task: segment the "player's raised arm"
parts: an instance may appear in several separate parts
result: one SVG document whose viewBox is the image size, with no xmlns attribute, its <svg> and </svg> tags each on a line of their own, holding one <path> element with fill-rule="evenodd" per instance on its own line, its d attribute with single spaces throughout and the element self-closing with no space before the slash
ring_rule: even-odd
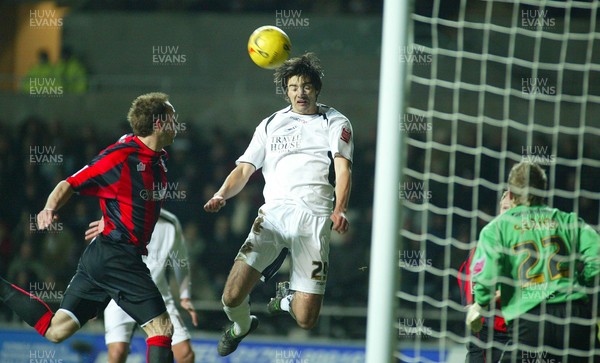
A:
<svg viewBox="0 0 600 363">
<path fill-rule="evenodd" d="M 205 211 L 210 212 L 218 212 L 226 204 L 226 200 L 238 194 L 244 187 L 247 183 L 250 177 L 256 170 L 253 164 L 242 162 L 236 166 L 228 176 L 219 190 L 215 194 L 204 206 Z"/>
</svg>

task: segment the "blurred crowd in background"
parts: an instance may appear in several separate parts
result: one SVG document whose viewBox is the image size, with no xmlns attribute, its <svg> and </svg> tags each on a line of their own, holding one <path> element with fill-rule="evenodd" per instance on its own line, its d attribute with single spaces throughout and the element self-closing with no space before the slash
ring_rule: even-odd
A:
<svg viewBox="0 0 600 363">
<path fill-rule="evenodd" d="M 35 79 L 47 79 L 53 81 L 52 85 L 61 89 L 64 93 L 75 94 L 82 94 L 86 92 L 88 88 L 88 72 L 83 64 L 73 52 L 70 47 L 62 47 L 60 57 L 57 62 L 51 63 L 48 51 L 44 49 L 39 49 L 37 56 L 37 63 L 32 66 L 21 80 L 20 85 L 21 92 L 25 94 L 30 94 L 32 89 L 37 86 Z"/>
<path fill-rule="evenodd" d="M 120 130 L 99 129 L 84 120 L 76 127 L 64 127 L 60 120 L 30 117 L 13 126 L 0 122 L 0 188 L 2 195 L 0 206 L 0 275 L 28 290 L 44 288 L 56 292 L 64 291 L 76 268 L 76 264 L 86 244 L 84 233 L 89 223 L 101 216 L 97 198 L 75 195 L 59 213 L 60 218 L 53 229 L 43 232 L 36 229 L 35 216 L 44 206 L 47 196 L 55 185 L 87 164 L 105 147 L 114 142 L 122 135 L 131 132 L 125 120 Z M 215 126 L 212 130 L 194 128 L 193 123 L 183 123 L 174 144 L 168 147 L 169 158 L 167 162 L 170 193 L 164 207 L 177 215 L 181 221 L 189 255 L 194 300 L 219 302 L 225 280 L 238 250 L 245 239 L 262 200 L 263 177 L 258 171 L 241 194 L 228 201 L 227 206 L 217 214 L 206 213 L 202 206 L 218 189 L 251 139 L 253 130 L 229 132 Z M 357 129 L 358 134 L 354 164 L 354 185 L 348 214 L 351 222 L 350 232 L 344 235 L 333 234 L 326 305 L 367 306 L 368 266 L 374 165 L 374 135 L 363 134 Z M 261 284 L 252 296 L 254 304 L 266 304 L 275 290 L 275 282 L 287 280 L 285 268 L 269 284 Z M 226 316 L 220 311 L 202 313 L 201 330 L 220 329 Z M 0 321 L 16 321 L 11 312 L 0 305 Z M 339 329 L 339 334 L 346 338 L 353 332 L 362 335 L 364 329 Z M 60 300 L 51 296 L 50 305 L 57 307 Z"/>
<path fill-rule="evenodd" d="M 55 292 L 64 291 L 86 244 L 83 237 L 89 223 L 101 217 L 97 198 L 76 196 L 60 211 L 56 228 L 46 232 L 37 231 L 35 224 L 36 213 L 44 207 L 45 200 L 54 186 L 89 162 L 104 148 L 129 131 L 129 125 L 123 120 L 120 129 L 102 129 L 84 120 L 76 127 L 65 127 L 61 120 L 30 117 L 16 124 L 0 123 L 0 188 L 2 195 L 0 206 L 0 275 L 26 289 L 44 287 Z M 250 141 L 253 130 L 228 131 L 217 126 L 210 129 L 196 127 L 193 122 L 184 122 L 174 144 L 168 147 L 169 196 L 163 207 L 177 215 L 181 221 L 189 256 L 185 263 L 191 267 L 194 301 L 211 302 L 218 308 L 223 286 L 236 253 L 243 242 L 262 202 L 263 179 L 259 171 L 253 176 L 245 189 L 217 214 L 204 213 L 203 205 L 218 189 Z M 417 271 L 425 270 L 425 274 L 402 268 L 400 290 L 418 296 L 425 294 L 438 301 L 449 299 L 460 303 L 459 291 L 449 266 L 456 270 L 468 254 L 468 248 L 458 246 L 455 241 L 473 246 L 480 230 L 487 223 L 481 212 L 491 217 L 496 213 L 498 195 L 505 183 L 500 179 L 501 159 L 458 153 L 456 161 L 457 175 L 468 181 L 474 178 L 473 172 L 479 169 L 479 176 L 497 185 L 497 190 L 478 185 L 478 201 L 473 205 L 474 188 L 431 180 L 425 186 L 425 198 L 403 201 L 416 204 L 405 209 L 404 230 L 412 235 L 403 241 L 399 263 L 417 263 Z M 325 307 L 367 307 L 375 150 L 375 134 L 373 130 L 355 130 L 355 152 L 353 168 L 353 184 L 349 213 L 351 228 L 346 235 L 332 234 L 329 275 Z M 546 165 L 551 185 L 563 191 L 595 190 L 594 181 L 600 176 L 597 168 L 584 164 L 579 175 L 576 166 L 556 163 L 553 171 Z M 551 204 L 569 212 L 577 208 L 581 217 L 597 229 L 599 222 L 599 200 L 581 197 L 575 206 L 575 199 L 554 194 Z M 350 318 L 342 315 L 329 317 L 326 334 L 336 338 L 364 338 L 365 317 Z M 274 293 L 276 282 L 286 280 L 288 266 L 284 265 L 278 276 L 265 284 L 259 284 L 252 296 L 253 305 L 265 304 Z M 225 315 L 216 308 L 201 311 L 201 331 L 219 331 L 226 321 Z M 427 202 L 439 208 L 460 208 L 465 211 L 478 210 L 477 218 L 470 218 L 453 213 L 450 226 L 447 215 L 428 210 L 418 212 L 418 205 Z M 451 154 L 434 151 L 429 168 L 438 175 L 451 176 L 450 163 Z M 425 153 L 419 148 L 409 147 L 407 160 L 409 169 L 425 172 Z M 287 319 L 270 319 L 261 324 L 264 333 L 279 333 L 295 328 Z M 578 160 L 575 140 L 565 140 L 551 157 Z M 499 152 L 502 148 L 500 133 L 485 133 L 484 146 Z M 591 143 L 585 142 L 584 157 L 594 161 L 600 157 Z M 0 322 L 17 322 L 11 312 L 0 305 Z M 524 141 L 515 135 L 509 149 L 518 154 Z M 537 145 L 551 145 L 546 138 L 539 136 L 533 142 Z M 61 299 L 51 295 L 50 305 L 57 306 Z M 412 303 L 402 302 L 401 309 L 415 309 Z M 424 183 L 418 179 L 407 178 L 405 183 Z M 428 267 L 442 268 L 443 274 L 435 273 Z M 504 166 L 508 170 L 514 162 L 506 160 Z M 409 135 L 417 140 L 425 135 Z M 457 321 L 457 331 L 464 325 Z M 324 334 L 318 330 L 308 334 Z M 450 139 L 440 142 L 450 145 Z"/>
</svg>

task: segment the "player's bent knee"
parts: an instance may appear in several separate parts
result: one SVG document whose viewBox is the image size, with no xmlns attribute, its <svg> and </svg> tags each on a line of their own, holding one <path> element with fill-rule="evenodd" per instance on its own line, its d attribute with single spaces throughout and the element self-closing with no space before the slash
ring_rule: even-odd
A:
<svg viewBox="0 0 600 363">
<path fill-rule="evenodd" d="M 48 329 L 44 337 L 49 341 L 56 344 L 60 343 L 68 338 L 72 334 L 67 334 L 67 333 L 60 329 Z"/>
<path fill-rule="evenodd" d="M 222 303 L 224 306 L 231 307 L 235 307 L 234 303 L 235 301 L 234 296 L 228 291 L 224 291 L 222 297 Z"/>
<path fill-rule="evenodd" d="M 50 326 L 46 332 L 44 336 L 47 340 L 53 343 L 61 343 L 72 335 L 76 331 L 71 329 L 70 329 L 64 325 L 60 325 L 56 327 Z"/>
<path fill-rule="evenodd" d="M 48 328 L 45 333 L 44 336 L 47 340 L 53 343 L 60 343 L 68 338 L 74 334 L 79 328 L 79 323 L 70 316 L 63 311 L 59 310 L 53 317 Z"/>
<path fill-rule="evenodd" d="M 238 292 L 234 292 L 227 290 L 228 291 L 224 291 L 222 298 L 222 302 L 225 306 L 230 307 L 235 307 L 239 306 L 244 302 L 245 298 L 245 296 L 241 296 Z"/>
<path fill-rule="evenodd" d="M 307 330 L 313 329 L 317 324 L 319 319 L 321 304 L 322 306 L 322 295 L 311 294 L 307 293 L 297 292 L 294 295 L 294 299 L 292 305 L 293 316 L 300 328 Z"/>
<path fill-rule="evenodd" d="M 314 328 L 317 325 L 318 321 L 318 316 L 315 317 L 311 316 L 306 316 L 299 318 L 297 315 L 296 319 L 297 325 L 301 328 L 306 330 L 310 330 Z"/>
</svg>

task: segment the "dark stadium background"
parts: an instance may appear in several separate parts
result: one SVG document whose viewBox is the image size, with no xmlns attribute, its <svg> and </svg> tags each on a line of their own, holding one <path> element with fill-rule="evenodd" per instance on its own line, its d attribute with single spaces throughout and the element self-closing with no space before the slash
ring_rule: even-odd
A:
<svg viewBox="0 0 600 363">
<path fill-rule="evenodd" d="M 262 317 L 257 339 L 298 341 L 309 340 L 344 342 L 365 346 L 369 261 L 382 20 L 382 0 L 151 0 L 120 0 L 36 2 L 0 1 L 0 276 L 48 292 L 51 306 L 56 307 L 85 245 L 82 237 L 88 223 L 99 217 L 97 200 L 75 196 L 60 213 L 60 230 L 41 234 L 30 226 L 54 184 L 78 170 L 103 148 L 128 131 L 125 116 L 132 100 L 140 94 L 159 90 L 169 94 L 183 126 L 169 151 L 168 176 L 177 197 L 164 205 L 181 219 L 190 256 L 194 300 L 200 314 L 200 325 L 192 334 L 201 337 L 217 337 L 227 320 L 220 306 L 220 296 L 231 261 L 244 239 L 262 199 L 262 177 L 257 173 L 243 192 L 231 201 L 219 214 L 206 214 L 201 206 L 216 191 L 251 138 L 253 129 L 261 120 L 287 104 L 273 83 L 272 71 L 260 69 L 247 57 L 246 44 L 251 31 L 262 25 L 279 25 L 292 39 L 292 57 L 311 50 L 321 58 L 325 70 L 320 101 L 338 109 L 353 122 L 355 147 L 349 233 L 343 236 L 333 234 L 328 285 L 319 327 L 309 332 L 299 330 L 288 317 L 273 319 L 264 317 L 266 303 L 274 290 L 274 282 L 285 279 L 285 271 L 268 284 L 260 285 L 252 295 L 252 310 Z M 481 133 L 481 144 L 493 152 L 504 151 L 502 131 L 507 127 L 508 151 L 522 156 L 526 134 L 517 128 L 433 117 L 427 119 L 434 132 L 408 134 L 409 139 L 439 143 L 405 149 L 408 169 L 424 172 L 427 152 L 431 151 L 430 171 L 443 177 L 459 177 L 471 182 L 475 168 L 481 177 L 498 188 L 455 186 L 452 205 L 448 205 L 449 183 L 427 180 L 429 203 L 443 209 L 455 207 L 470 212 L 475 209 L 480 219 L 454 215 L 450 226 L 446 215 L 429 210 L 407 213 L 402 228 L 417 237 L 403 240 L 406 255 L 427 248 L 427 260 L 435 267 L 459 268 L 469 249 L 442 246 L 431 239 L 472 243 L 485 222 L 481 214 L 493 215 L 501 183 L 499 170 L 510 165 L 488 155 L 454 151 L 456 175 L 450 175 L 451 152 L 439 150 L 455 143 L 468 150 L 476 146 L 476 134 Z M 434 73 L 430 63 L 413 65 L 408 76 L 408 107 L 446 115 L 452 112 L 496 119 L 503 115 L 505 97 L 487 92 L 482 114 L 478 110 L 480 92 L 463 89 L 455 92 L 456 58 L 438 54 L 435 73 L 441 82 L 430 87 L 426 83 Z M 65 46 L 87 69 L 86 91 L 56 95 L 33 95 L 21 89 L 26 72 L 35 64 L 38 50 L 44 47 L 54 63 Z M 575 185 L 577 145 L 583 142 L 583 157 L 600 161 L 595 134 L 575 135 L 564 133 L 557 137 L 556 156 L 574 162 L 556 166 L 554 185 L 564 191 L 584 190 L 597 191 L 598 168 L 583 164 L 580 185 Z M 512 86 L 533 74 L 530 68 L 470 57 L 462 59 L 461 82 L 503 87 L 508 68 Z M 459 290 L 435 273 L 402 273 L 400 291 L 417 296 L 420 291 L 438 302 L 449 289 L 448 298 L 460 304 Z M 579 214 L 594 227 L 600 225 L 598 199 L 571 198 L 562 194 L 554 196 L 554 206 L 570 211 L 577 204 Z M 438 308 L 425 304 L 426 326 L 437 331 L 441 326 L 459 335 L 464 333 L 463 313 L 451 310 L 443 317 Z M 460 0 L 416 1 L 414 12 L 429 19 L 438 3 L 437 18 L 458 20 Z M 582 79 L 582 72 L 569 72 L 563 85 L 565 93 L 578 94 L 587 80 L 589 95 L 600 95 L 598 72 L 590 72 L 588 80 Z M 436 24 L 438 47 L 444 50 L 456 50 L 460 33 L 451 26 Z M 529 123 L 528 102 L 522 94 L 509 96 L 511 121 Z M 432 25 L 423 20 L 411 22 L 415 43 L 432 47 Z M 463 51 L 481 55 L 485 32 L 466 28 Z M 511 46 L 507 35 L 491 32 L 488 53 L 505 58 Z M 554 103 L 535 101 L 535 124 L 552 126 Z M 0 335 L 25 326 L 0 303 Z M 494 3 L 493 23 L 509 27 L 512 14 L 511 2 Z M 464 11 L 468 21 L 484 22 L 486 1 L 468 1 Z M 579 104 L 562 103 L 563 125 L 576 127 L 579 119 Z M 532 60 L 533 37 L 517 37 L 516 58 Z M 539 55 L 548 62 L 558 62 L 558 42 L 547 42 Z M 574 32 L 586 32 L 588 12 L 572 10 Z M 534 131 L 530 144 L 542 147 L 552 145 L 553 133 Z M 569 46 L 569 59 L 576 63 L 582 59 L 587 43 L 573 41 Z M 597 104 L 589 102 L 585 124 L 597 127 Z M 399 316 L 414 318 L 415 305 L 401 300 Z M 86 330 L 102 335 L 102 320 L 91 322 Z M 548 15 L 558 20 L 557 33 L 565 13 L 556 9 Z M 157 62 L 155 54 L 172 55 L 175 62 Z M 556 83 L 556 71 L 538 74 Z M 398 343 L 412 345 L 414 337 L 402 336 Z M 436 344 L 432 337 L 421 337 L 419 342 Z M 445 266 L 446 251 L 451 253 L 451 266 Z M 592 63 L 600 63 L 599 53 L 594 51 Z"/>
<path fill-rule="evenodd" d="M 220 295 L 233 258 L 244 239 L 262 199 L 262 177 L 257 173 L 244 191 L 217 214 L 206 214 L 201 206 L 214 193 L 245 148 L 259 120 L 287 105 L 273 83 L 272 71 L 256 67 L 247 56 L 246 45 L 250 33 L 260 25 L 279 25 L 292 39 L 292 57 L 311 50 L 321 58 L 325 71 L 320 101 L 337 108 L 353 122 L 355 137 L 354 182 L 349 215 L 352 222 L 350 234 L 334 237 L 331 250 L 331 266 L 324 313 L 318 328 L 308 333 L 298 330 L 291 319 L 262 319 L 260 334 L 286 336 L 361 340 L 365 338 L 371 205 L 372 201 L 375 132 L 381 32 L 381 1 L 193 1 L 80 1 L 36 2 L 7 1 L 0 5 L 0 275 L 26 288 L 42 290 L 50 305 L 56 308 L 86 242 L 82 239 L 87 223 L 99 217 L 98 202 L 93 198 L 75 196 L 60 212 L 59 229 L 41 234 L 31 224 L 54 185 L 86 164 L 102 149 L 128 131 L 125 115 L 133 98 L 142 93 L 158 90 L 169 94 L 183 126 L 174 145 L 169 147 L 168 178 L 179 194 L 163 206 L 181 218 L 187 243 L 192 274 L 193 297 L 200 314 L 200 325 L 193 333 L 217 334 L 227 322 L 220 308 Z M 63 48 L 68 48 L 87 70 L 87 86 L 85 92 L 32 95 L 22 88 L 26 72 L 36 63 L 38 50 L 45 49 L 55 64 Z M 258 287 L 252 296 L 253 308 L 260 316 L 274 290 L 274 281 Z M 0 303 L 0 329 L 25 326 Z M 156 62 L 156 47 L 176 56 L 174 64 Z M 101 321 L 91 322 L 88 330 L 101 330 Z M 297 26 L 281 26 L 292 17 Z M 285 272 L 274 280 L 284 280 Z"/>
</svg>

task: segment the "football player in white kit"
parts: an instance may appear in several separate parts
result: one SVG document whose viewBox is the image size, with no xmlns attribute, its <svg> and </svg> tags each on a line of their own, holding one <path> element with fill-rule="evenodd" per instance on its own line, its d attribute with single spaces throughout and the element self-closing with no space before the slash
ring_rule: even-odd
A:
<svg viewBox="0 0 600 363">
<path fill-rule="evenodd" d="M 207 212 L 217 212 L 226 204 L 226 200 L 238 194 L 244 187 L 253 173 L 261 167 L 265 182 L 263 193 L 266 202 L 260 208 L 246 240 L 236 257 L 225 286 L 222 298 L 225 313 L 233 324 L 224 332 L 218 345 L 218 354 L 225 356 L 235 351 L 242 339 L 258 327 L 258 319 L 250 314 L 249 295 L 260 278 L 267 279 L 276 273 L 288 251 L 291 255 L 290 291 L 283 291 L 279 286 L 276 298 L 269 303 L 268 308 L 271 313 L 288 312 L 302 329 L 312 329 L 318 321 L 327 279 L 330 234 L 332 229 L 340 234 L 346 232 L 349 225 L 346 214 L 351 187 L 351 171 L 353 152 L 352 126 L 347 118 L 336 110 L 316 102 L 322 87 L 322 70 L 316 56 L 310 52 L 302 56 L 288 60 L 275 73 L 275 83 L 281 85 L 290 105 L 274 113 L 259 124 L 248 147 L 220 188 L 204 206 Z"/>
<path fill-rule="evenodd" d="M 162 208 L 157 222 L 148 245 L 148 255 L 142 257 L 150 271 L 152 278 L 162 295 L 174 329 L 172 339 L 172 349 L 174 357 L 177 363 L 194 363 L 195 356 L 191 346 L 191 337 L 181 318 L 172 295 L 167 276 L 169 270 L 174 273 L 179 288 L 180 304 L 190 315 L 194 326 L 198 326 L 198 318 L 191 301 L 189 261 L 180 223 L 176 216 Z M 105 331 L 105 340 L 108 347 L 108 353 L 109 363 L 122 363 L 126 362 L 133 333 L 137 323 L 117 305 L 112 299 L 104 311 Z M 86 233 L 86 239 L 91 240 L 103 230 L 103 220 L 90 223 L 90 228 Z"/>
</svg>

